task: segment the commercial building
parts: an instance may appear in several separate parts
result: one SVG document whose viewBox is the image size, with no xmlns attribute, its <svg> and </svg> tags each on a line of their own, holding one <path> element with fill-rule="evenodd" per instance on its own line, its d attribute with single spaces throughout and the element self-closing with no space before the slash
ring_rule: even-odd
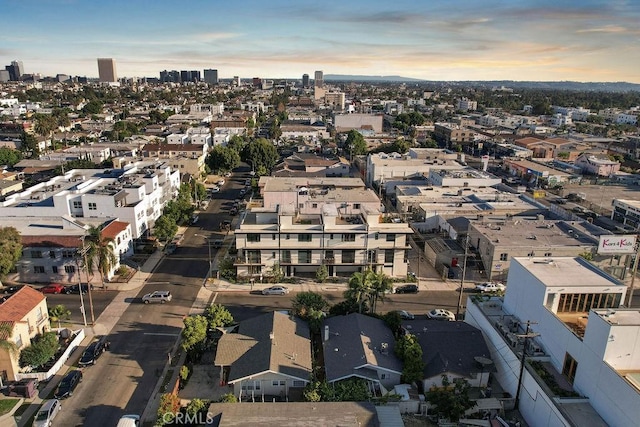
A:
<svg viewBox="0 0 640 427">
<path fill-rule="evenodd" d="M 333 118 L 335 127 L 337 132 L 346 132 L 353 130 L 369 129 L 376 133 L 381 133 L 383 128 L 383 114 L 361 114 L 355 113 L 353 114 L 335 114 Z"/>
<path fill-rule="evenodd" d="M 371 154 L 367 156 L 365 176 L 365 181 L 368 186 L 382 182 L 387 182 L 401 179 L 405 179 L 423 175 L 427 176 L 432 168 L 437 168 L 440 170 L 460 170 L 464 168 L 461 164 L 456 161 L 457 154 L 447 150 L 437 149 L 410 149 L 409 153 L 405 155 L 397 153 L 392 153 L 388 154 L 384 153 Z"/>
<path fill-rule="evenodd" d="M 217 84 L 219 83 L 218 76 L 218 70 L 216 69 L 204 69 L 204 81 L 209 84 Z"/>
<path fill-rule="evenodd" d="M 309 88 L 310 86 L 310 82 L 309 75 L 307 74 L 303 74 L 302 79 L 302 87 L 305 88 Z"/>
<path fill-rule="evenodd" d="M 111 58 L 98 58 L 97 61 L 98 65 L 99 81 L 102 82 L 108 82 L 110 83 L 117 82 L 117 74 L 116 69 L 115 60 Z"/>
<path fill-rule="evenodd" d="M 640 415 L 640 355 L 636 350 L 640 337 L 640 314 L 637 309 L 623 308 L 627 287 L 580 257 L 525 257 L 512 259 L 505 297 L 480 300 L 468 300 L 465 321 L 481 329 L 488 342 L 497 370 L 494 377 L 506 392 L 518 397 L 515 403 L 528 424 L 538 426 L 621 426 L 636 425 Z"/>
<path fill-rule="evenodd" d="M 324 84 L 323 71 L 315 71 L 314 76 L 314 86 L 318 88 L 323 88 L 324 86 Z"/>
<path fill-rule="evenodd" d="M 640 200 L 622 199 L 614 199 L 612 203 L 613 210 L 611 219 L 616 221 L 622 224 L 631 231 L 640 231 Z"/>
</svg>

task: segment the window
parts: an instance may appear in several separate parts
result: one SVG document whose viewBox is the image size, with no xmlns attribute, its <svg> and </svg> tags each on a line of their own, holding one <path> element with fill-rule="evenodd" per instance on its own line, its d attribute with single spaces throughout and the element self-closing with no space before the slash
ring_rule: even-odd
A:
<svg viewBox="0 0 640 427">
<path fill-rule="evenodd" d="M 64 267 L 65 273 L 75 273 L 76 269 L 76 267 L 72 265 L 67 265 L 65 266 Z"/>
<path fill-rule="evenodd" d="M 387 374 L 383 373 L 380 374 L 380 379 L 385 379 L 387 378 Z"/>
<path fill-rule="evenodd" d="M 53 259 L 55 259 L 56 258 L 55 251 L 49 251 L 49 257 Z"/>
<path fill-rule="evenodd" d="M 500 255 L 500 261 L 507 261 L 508 259 L 508 255 L 507 253 L 503 253 L 501 254 Z"/>
<path fill-rule="evenodd" d="M 286 240 L 289 240 L 290 238 L 290 234 L 286 234 Z"/>
<path fill-rule="evenodd" d="M 272 252 L 272 258 L 275 258 L 276 256 L 276 252 L 274 252 L 276 251 Z"/>
<path fill-rule="evenodd" d="M 279 381 L 275 380 L 272 381 L 272 386 L 277 386 L 279 385 Z"/>
<path fill-rule="evenodd" d="M 15 341 L 16 348 L 17 347 L 19 349 L 21 348 L 23 344 L 22 339 L 20 334 L 19 333 Z"/>
<path fill-rule="evenodd" d="M 311 251 L 309 250 L 301 250 L 299 251 L 298 252 L 298 262 L 301 263 L 311 263 Z"/>
<path fill-rule="evenodd" d="M 332 250 L 326 250 L 325 253 L 325 259 L 328 259 L 333 260 L 334 258 L 334 251 Z"/>
<path fill-rule="evenodd" d="M 59 273 L 58 272 L 58 268 L 57 266 L 53 266 L 52 268 L 52 272 L 55 274 Z"/>
<path fill-rule="evenodd" d="M 45 272 L 45 270 L 43 266 L 34 266 L 34 273 L 39 274 L 41 274 Z"/>
<path fill-rule="evenodd" d="M 395 234 L 391 233 L 386 235 L 386 241 L 391 242 L 395 242 L 396 236 Z"/>
<path fill-rule="evenodd" d="M 356 209 L 360 209 L 360 206 L 362 206 L 358 203 L 354 203 L 353 208 Z"/>
<path fill-rule="evenodd" d="M 75 254 L 76 256 L 76 251 L 74 250 L 63 250 L 62 253 L 62 257 L 65 258 L 74 258 Z"/>
<path fill-rule="evenodd" d="M 312 208 L 317 208 L 318 206 L 318 204 L 317 203 L 313 203 L 312 206 Z"/>
<path fill-rule="evenodd" d="M 289 250 L 283 250 L 282 253 L 282 262 L 289 263 L 291 262 L 291 251 Z"/>
<path fill-rule="evenodd" d="M 37 322 L 40 323 L 44 318 L 43 312 L 41 307 L 38 307 L 37 310 L 36 314 Z"/>
<path fill-rule="evenodd" d="M 276 234 L 272 234 L 272 240 L 276 240 L 277 237 Z"/>
<path fill-rule="evenodd" d="M 354 263 L 355 261 L 355 250 L 343 250 L 342 253 L 342 263 Z"/>
<path fill-rule="evenodd" d="M 42 251 L 38 250 L 32 250 L 31 253 L 31 258 L 43 258 Z"/>
<path fill-rule="evenodd" d="M 562 374 L 565 375 L 571 384 L 574 382 L 577 369 L 578 363 L 569 353 L 566 353 L 564 362 L 563 367 Z"/>
<path fill-rule="evenodd" d="M 348 233 L 350 234 L 342 234 L 342 241 L 345 242 L 354 242 L 355 240 L 355 234 L 354 234 Z"/>
<path fill-rule="evenodd" d="M 385 249 L 384 255 L 385 257 L 384 263 L 393 263 L 394 259 L 394 250 L 392 249 Z"/>
<path fill-rule="evenodd" d="M 375 240 L 378 240 L 379 238 L 379 234 L 377 231 L 374 236 Z"/>
<path fill-rule="evenodd" d="M 251 265 L 250 267 L 249 265 L 248 271 L 250 275 L 258 275 L 262 274 L 262 270 L 260 265 Z"/>
<path fill-rule="evenodd" d="M 97 204 L 93 202 L 89 202 L 88 205 L 88 209 L 91 210 L 97 210 Z"/>
<path fill-rule="evenodd" d="M 305 387 L 305 382 L 300 380 L 294 380 L 293 383 L 293 387 Z"/>
<path fill-rule="evenodd" d="M 260 235 L 258 234 L 247 234 L 247 241 L 250 242 L 260 242 Z"/>
<path fill-rule="evenodd" d="M 304 208 L 304 204 L 302 203 L 299 204 L 299 209 L 303 209 Z"/>
<path fill-rule="evenodd" d="M 73 201 L 73 209 L 82 209 L 82 202 L 80 201 Z"/>
<path fill-rule="evenodd" d="M 286 385 L 286 381 L 282 380 L 280 382 L 280 386 L 284 386 Z"/>
<path fill-rule="evenodd" d="M 247 255 L 247 259 L 248 263 L 260 263 L 261 261 L 261 251 L 259 250 L 248 250 L 250 251 L 246 251 Z"/>
<path fill-rule="evenodd" d="M 298 234 L 298 241 L 301 242 L 311 242 L 312 240 L 312 235 L 310 234 Z"/>
<path fill-rule="evenodd" d="M 548 252 L 550 253 L 544 253 L 544 257 L 551 257 L 552 255 L 552 253 Z"/>
</svg>

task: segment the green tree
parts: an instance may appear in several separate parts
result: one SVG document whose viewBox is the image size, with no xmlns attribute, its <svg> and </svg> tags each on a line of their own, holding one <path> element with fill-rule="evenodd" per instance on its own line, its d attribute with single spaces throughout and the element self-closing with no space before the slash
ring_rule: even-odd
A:
<svg viewBox="0 0 640 427">
<path fill-rule="evenodd" d="M 268 275 L 272 277 L 273 283 L 277 283 L 281 282 L 284 276 L 284 273 L 282 268 L 281 267 L 279 262 L 275 262 L 268 273 Z"/>
<path fill-rule="evenodd" d="M 315 274 L 316 278 L 316 281 L 320 283 L 324 283 L 328 278 L 329 276 L 327 268 L 324 264 L 317 269 Z"/>
<path fill-rule="evenodd" d="M 402 320 L 400 314 L 396 311 L 392 311 L 382 315 L 382 319 L 398 339 L 402 333 Z"/>
<path fill-rule="evenodd" d="M 204 312 L 203 316 L 207 319 L 209 329 L 215 329 L 213 328 L 228 326 L 234 323 L 234 319 L 232 315 L 227 308 L 223 305 L 214 303 L 207 307 Z"/>
<path fill-rule="evenodd" d="M 13 227 L 0 227 L 0 280 L 7 274 L 14 269 L 17 262 L 22 256 L 22 248 L 21 237 L 18 231 Z"/>
<path fill-rule="evenodd" d="M 232 393 L 228 393 L 221 396 L 220 401 L 222 403 L 238 403 L 238 400 L 236 396 Z"/>
<path fill-rule="evenodd" d="M 324 312 L 329 306 L 328 302 L 321 294 L 310 291 L 303 292 L 299 292 L 292 300 L 292 309 L 295 315 L 303 319 L 308 319 L 314 311 L 319 312 Z"/>
<path fill-rule="evenodd" d="M 38 336 L 33 340 L 32 344 L 22 349 L 20 353 L 20 358 L 19 363 L 21 367 L 26 367 L 28 366 L 37 368 L 43 365 L 53 358 L 59 347 L 57 335 L 53 332 L 46 332 L 43 334 Z"/>
<path fill-rule="evenodd" d="M 178 229 L 178 225 L 176 223 L 174 218 L 168 215 L 162 214 L 156 221 L 153 229 L 153 233 L 159 240 L 164 241 L 169 241 L 176 233 Z"/>
<path fill-rule="evenodd" d="M 371 272 L 370 282 L 369 299 L 370 300 L 372 313 L 376 313 L 377 303 L 379 301 L 384 301 L 385 296 L 388 292 L 392 290 L 393 286 L 392 280 L 382 272 Z"/>
<path fill-rule="evenodd" d="M 361 313 L 366 310 L 366 301 L 369 296 L 374 278 L 374 273 L 370 270 L 366 270 L 364 273 L 360 272 L 355 272 L 350 278 L 348 284 L 348 288 L 344 293 L 344 297 L 348 300 L 352 300 L 358 304 L 358 312 Z"/>
<path fill-rule="evenodd" d="M 100 101 L 96 99 L 89 102 L 83 107 L 82 112 L 86 115 L 92 115 L 99 114 L 103 112 L 103 103 Z"/>
<path fill-rule="evenodd" d="M 275 146 L 269 141 L 263 138 L 259 138 L 252 141 L 245 146 L 241 155 L 242 160 L 250 164 L 252 168 L 259 175 L 263 175 L 269 172 L 275 165 L 279 157 Z"/>
<path fill-rule="evenodd" d="M 23 153 L 30 158 L 35 158 L 39 153 L 38 141 L 34 136 L 26 132 L 22 132 L 21 139 L 21 144 L 20 148 Z"/>
<path fill-rule="evenodd" d="M 14 166 L 16 164 L 22 160 L 23 156 L 21 152 L 7 147 L 0 147 L 0 165 L 6 165 L 10 167 Z"/>
<path fill-rule="evenodd" d="M 182 338 L 181 346 L 183 350 L 188 351 L 192 350 L 199 344 L 205 341 L 207 334 L 208 322 L 206 317 L 201 315 L 185 317 L 184 322 L 184 327 L 181 334 Z"/>
<path fill-rule="evenodd" d="M 12 322 L 0 321 L 0 348 L 14 354 L 17 354 L 18 348 L 16 344 L 12 341 L 10 339 L 13 333 L 14 326 Z M 2 384 L 1 377 L 0 379 L 0 385 Z"/>
<path fill-rule="evenodd" d="M 61 320 L 68 320 L 71 315 L 71 311 L 67 309 L 64 305 L 59 304 L 49 309 L 49 314 L 50 320 L 58 323 L 58 328 L 61 328 Z"/>
<path fill-rule="evenodd" d="M 420 381 L 423 377 L 424 363 L 422 359 L 423 352 L 415 336 L 411 334 L 405 334 L 396 342 L 395 351 L 396 355 L 403 361 L 403 367 L 402 378 L 404 382 L 409 383 L 416 381 Z"/>
<path fill-rule="evenodd" d="M 113 239 L 111 238 L 102 236 L 101 230 L 97 227 L 91 226 L 85 239 L 85 247 L 87 248 L 86 263 L 87 261 L 86 269 L 92 274 L 96 267 L 101 277 L 101 283 L 104 284 L 104 279 L 109 273 L 118 261 L 113 249 Z"/>
<path fill-rule="evenodd" d="M 166 393 L 161 395 L 160 404 L 158 410 L 157 415 L 156 426 L 162 426 L 172 424 L 177 414 L 180 410 L 180 400 L 178 396 L 172 393 Z"/>
<path fill-rule="evenodd" d="M 209 154 L 206 161 L 208 166 L 214 171 L 221 172 L 230 171 L 237 167 L 240 163 L 240 155 L 233 147 L 217 145 L 213 148 Z"/>
<path fill-rule="evenodd" d="M 429 410 L 438 416 L 446 418 L 451 421 L 456 422 L 464 415 L 465 411 L 473 407 L 476 403 L 469 398 L 469 391 L 470 385 L 466 380 L 459 378 L 454 379 L 453 384 L 447 375 L 442 375 L 442 387 L 432 386 L 426 393 L 426 400 L 434 406 Z"/>
<path fill-rule="evenodd" d="M 347 135 L 347 137 L 344 146 L 345 151 L 353 155 L 363 155 L 367 153 L 368 149 L 367 145 L 362 134 L 355 130 L 350 130 Z"/>
<path fill-rule="evenodd" d="M 208 402 L 202 399 L 194 398 L 187 404 L 185 411 L 193 420 L 199 413 L 203 413 L 208 407 Z"/>
</svg>

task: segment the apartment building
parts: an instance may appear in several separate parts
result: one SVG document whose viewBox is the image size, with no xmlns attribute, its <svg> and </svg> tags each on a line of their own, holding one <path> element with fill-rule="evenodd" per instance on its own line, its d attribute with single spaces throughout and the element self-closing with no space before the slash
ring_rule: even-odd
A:
<svg viewBox="0 0 640 427">
<path fill-rule="evenodd" d="M 447 150 L 429 149 L 432 151 L 426 152 L 422 150 L 412 150 L 406 155 L 395 153 L 388 154 L 384 153 L 371 154 L 367 156 L 367 160 L 365 174 L 365 182 L 369 186 L 383 182 L 409 178 L 423 175 L 427 176 L 432 168 L 437 168 L 441 170 L 458 170 L 463 169 L 463 166 L 455 160 L 457 155 Z"/>
<path fill-rule="evenodd" d="M 594 175 L 608 177 L 618 172 L 621 165 L 618 161 L 609 159 L 607 155 L 602 155 L 598 156 L 593 154 L 583 153 L 576 158 L 575 165 L 580 168 L 584 174 Z"/>
<path fill-rule="evenodd" d="M 133 238 L 138 238 L 146 234 L 161 214 L 167 202 L 177 196 L 180 183 L 180 172 L 172 169 L 169 164 L 156 161 L 142 161 L 125 167 L 125 169 L 101 170 L 90 169 L 72 170 L 31 187 L 24 191 L 7 196 L 0 204 L 0 214 L 3 218 L 18 217 L 28 221 L 30 217 L 115 218 L 130 224 Z"/>
<path fill-rule="evenodd" d="M 374 134 L 382 133 L 383 127 L 383 114 L 361 114 L 355 113 L 353 114 L 335 114 L 333 118 L 334 125 L 338 133 L 347 132 L 351 130 L 371 129 Z"/>
<path fill-rule="evenodd" d="M 614 199 L 612 203 L 613 210 L 611 219 L 623 224 L 625 228 L 629 228 L 634 231 L 640 231 L 640 201 L 629 199 Z"/>
<path fill-rule="evenodd" d="M 447 147 L 451 147 L 454 145 L 471 145 L 475 140 L 476 132 L 464 126 L 448 123 L 436 123 L 434 129 L 434 137 L 438 142 L 446 144 Z"/>
<path fill-rule="evenodd" d="M 143 158 L 154 158 L 165 162 L 173 169 L 179 171 L 181 176 L 189 175 L 198 179 L 205 174 L 206 158 L 208 151 L 207 145 L 187 144 L 145 144 L 140 151 Z"/>
<path fill-rule="evenodd" d="M 47 304 L 45 296 L 40 292 L 28 286 L 24 286 L 15 293 L 4 298 L 0 299 L 0 323 L 8 327 L 9 333 L 0 338 L 14 344 L 17 351 L 13 352 L 5 346 L 0 346 L 0 376 L 3 381 L 17 381 L 20 370 L 19 363 L 20 351 L 31 344 L 31 339 L 50 329 Z"/>
<path fill-rule="evenodd" d="M 258 279 L 270 274 L 274 265 L 278 263 L 286 277 L 301 275 L 313 275 L 321 265 L 325 265 L 330 276 L 348 276 L 355 272 L 369 268 L 382 272 L 391 277 L 405 277 L 407 273 L 407 253 L 410 248 L 406 237 L 413 233 L 408 224 L 397 218 L 385 215 L 378 209 L 371 209 L 365 206 L 345 208 L 326 199 L 319 214 L 303 214 L 296 210 L 295 205 L 279 205 L 275 208 L 253 208 L 245 213 L 235 233 L 238 256 L 235 263 L 238 277 Z"/>
<path fill-rule="evenodd" d="M 504 298 L 492 298 L 479 301 L 468 300 L 465 321 L 481 329 L 487 340 L 497 370 L 494 376 L 504 390 L 519 398 L 518 408 L 528 424 L 534 426 L 623 426 L 636 425 L 640 415 L 640 354 L 636 350 L 640 337 L 640 314 L 637 309 L 623 308 L 627 287 L 580 257 L 523 257 L 513 258 Z M 552 384 L 548 378 L 555 378 Z"/>
</svg>

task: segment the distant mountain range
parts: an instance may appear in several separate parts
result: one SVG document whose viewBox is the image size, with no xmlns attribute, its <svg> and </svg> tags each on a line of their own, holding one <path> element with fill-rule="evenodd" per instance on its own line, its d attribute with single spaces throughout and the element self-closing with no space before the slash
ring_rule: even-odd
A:
<svg viewBox="0 0 640 427">
<path fill-rule="evenodd" d="M 487 81 L 437 81 L 423 80 L 399 76 L 380 76 L 325 74 L 324 81 L 356 81 L 367 82 L 412 83 L 430 85 L 439 87 L 446 86 L 458 86 L 491 88 L 496 87 L 544 89 L 557 90 L 594 91 L 613 92 L 617 92 L 640 91 L 640 84 L 624 82 L 585 82 L 563 81 L 515 81 L 509 80 Z"/>
</svg>

